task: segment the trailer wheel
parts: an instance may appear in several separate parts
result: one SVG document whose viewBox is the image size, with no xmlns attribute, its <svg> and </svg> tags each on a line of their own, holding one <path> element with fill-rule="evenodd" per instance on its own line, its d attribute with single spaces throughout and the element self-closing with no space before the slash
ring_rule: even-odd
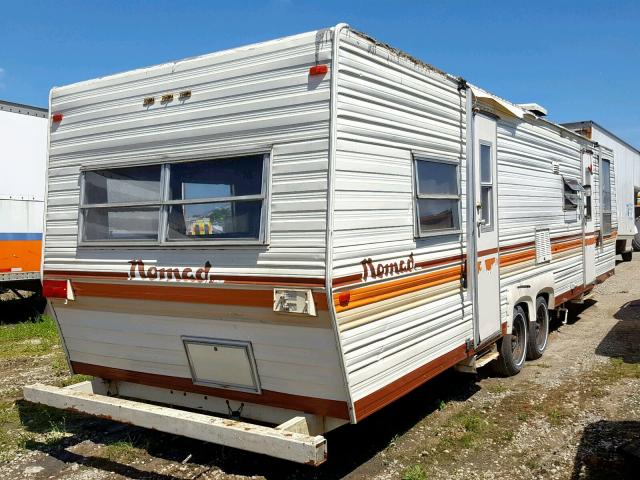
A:
<svg viewBox="0 0 640 480">
<path fill-rule="evenodd" d="M 504 376 L 513 376 L 520 372 L 524 364 L 527 354 L 528 332 L 528 323 L 526 314 L 524 310 L 521 306 L 516 306 L 514 310 L 512 333 L 504 336 L 497 344 L 499 356 L 495 363 L 495 368 L 498 373 Z"/>
<path fill-rule="evenodd" d="M 634 237 L 632 240 L 632 244 L 633 248 L 636 252 L 640 251 L 640 217 L 637 217 L 635 221 L 636 228 L 638 229 L 638 233 L 634 235 Z"/>
<path fill-rule="evenodd" d="M 546 349 L 548 343 L 549 325 L 549 313 L 546 300 L 542 297 L 538 297 L 536 301 L 536 316 L 535 321 L 530 321 L 528 334 L 527 357 L 528 359 L 533 360 L 540 358 Z"/>
<path fill-rule="evenodd" d="M 622 260 L 625 262 L 627 262 L 632 261 L 633 251 L 634 250 L 629 250 L 631 251 L 621 253 Z"/>
</svg>

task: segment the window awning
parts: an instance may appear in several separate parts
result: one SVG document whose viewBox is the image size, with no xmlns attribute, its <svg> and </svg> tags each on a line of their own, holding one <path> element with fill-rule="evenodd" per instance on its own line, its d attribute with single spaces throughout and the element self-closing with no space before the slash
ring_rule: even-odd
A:
<svg viewBox="0 0 640 480">
<path fill-rule="evenodd" d="M 584 188 L 582 186 L 576 179 L 563 177 L 563 180 L 566 186 L 567 186 L 572 190 L 578 192 L 584 192 Z"/>
</svg>

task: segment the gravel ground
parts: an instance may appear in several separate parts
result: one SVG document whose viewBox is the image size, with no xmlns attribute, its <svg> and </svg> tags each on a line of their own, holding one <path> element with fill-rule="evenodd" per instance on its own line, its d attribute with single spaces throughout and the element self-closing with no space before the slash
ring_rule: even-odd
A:
<svg viewBox="0 0 640 480">
<path fill-rule="evenodd" d="M 31 416 L 44 414 L 20 400 L 16 400 L 22 426 L 34 436 L 0 466 L 0 478 L 87 480 L 155 479 L 162 480 L 189 479 L 301 478 L 396 479 L 530 479 L 635 478 L 640 462 L 640 254 L 632 263 L 619 263 L 615 276 L 596 288 L 594 297 L 571 311 L 569 324 L 553 323 L 548 350 L 540 360 L 529 362 L 518 376 L 499 379 L 486 370 L 474 376 L 449 371 L 356 426 L 346 426 L 328 435 L 329 462 L 315 469 L 244 452 L 77 415 L 58 415 L 45 410 L 51 421 L 30 428 Z M 0 369 L 0 401 L 11 401 L 8 386 L 55 378 L 46 357 L 5 363 Z"/>
</svg>

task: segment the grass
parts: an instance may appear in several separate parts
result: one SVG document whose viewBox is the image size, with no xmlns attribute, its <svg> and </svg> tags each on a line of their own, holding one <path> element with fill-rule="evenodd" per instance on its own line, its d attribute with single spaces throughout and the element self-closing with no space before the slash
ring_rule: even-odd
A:
<svg viewBox="0 0 640 480">
<path fill-rule="evenodd" d="M 149 448 L 150 445 L 149 440 L 127 436 L 127 440 L 121 440 L 104 446 L 102 452 L 107 459 L 116 462 L 125 463 L 129 463 L 145 454 Z"/>
<path fill-rule="evenodd" d="M 49 354 L 52 350 L 54 346 L 58 345 L 59 339 L 56 326 L 54 320 L 47 316 L 42 316 L 38 319 L 11 325 L 4 325 L 0 327 L 0 359 L 8 359 L 38 356 Z"/>
<path fill-rule="evenodd" d="M 427 480 L 427 475 L 426 471 L 422 465 L 418 464 L 413 464 L 404 471 L 401 478 L 403 480 Z"/>
<path fill-rule="evenodd" d="M 63 411 L 21 401 L 21 384 L 5 392 L 0 398 L 0 463 L 9 461 L 17 451 L 31 448 L 36 444 L 55 445 L 69 435 L 66 421 L 73 416 Z M 58 348 L 59 338 L 55 321 L 46 315 L 19 323 L 0 325 L 0 362 L 51 355 L 49 364 L 54 374 L 56 385 L 66 386 L 92 378 L 84 375 L 70 375 L 63 351 Z"/>
</svg>

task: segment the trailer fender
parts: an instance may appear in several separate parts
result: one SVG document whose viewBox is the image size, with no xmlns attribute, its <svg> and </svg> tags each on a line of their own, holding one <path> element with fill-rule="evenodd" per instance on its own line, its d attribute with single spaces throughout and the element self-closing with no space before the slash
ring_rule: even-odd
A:
<svg viewBox="0 0 640 480">
<path fill-rule="evenodd" d="M 554 279 L 552 271 L 532 277 L 526 278 L 512 284 L 507 287 L 507 312 L 512 312 L 517 305 L 522 305 L 531 321 L 532 312 L 536 312 L 535 305 L 538 296 L 543 295 L 546 297 L 550 309 L 553 308 L 554 294 L 553 283 Z M 512 314 L 507 315 L 507 333 L 511 333 L 512 327 Z"/>
</svg>

